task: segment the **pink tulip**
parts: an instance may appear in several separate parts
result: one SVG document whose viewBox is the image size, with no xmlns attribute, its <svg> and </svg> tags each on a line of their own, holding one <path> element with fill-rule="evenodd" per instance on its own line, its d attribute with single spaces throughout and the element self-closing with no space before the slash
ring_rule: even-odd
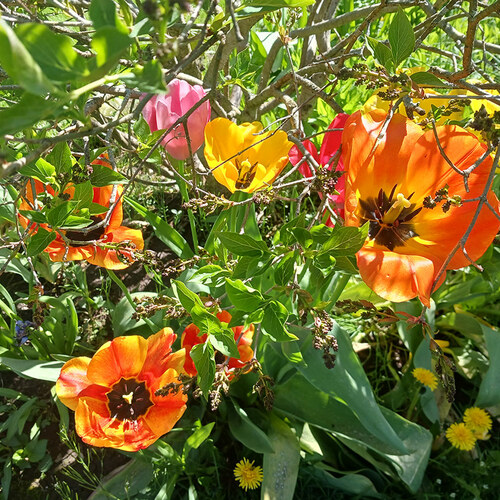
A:
<svg viewBox="0 0 500 500">
<path fill-rule="evenodd" d="M 153 96 L 142 110 L 143 116 L 150 128 L 151 132 L 168 129 L 206 95 L 205 89 L 198 85 L 193 86 L 182 80 L 174 79 L 168 84 L 168 94 Z M 192 153 L 196 152 L 204 142 L 204 129 L 210 118 L 211 112 L 210 102 L 206 100 L 187 118 L 187 126 Z M 173 129 L 164 139 L 162 143 L 168 153 L 175 159 L 184 160 L 189 157 L 189 149 L 183 123 Z"/>
<path fill-rule="evenodd" d="M 309 152 L 319 165 L 324 166 L 329 165 L 327 170 L 331 170 L 333 165 L 330 161 L 340 147 L 342 136 L 342 131 L 325 132 L 319 154 L 311 141 L 307 140 L 303 142 L 305 149 Z M 328 195 L 330 200 L 334 203 L 334 210 L 340 217 L 344 218 L 344 206 L 345 184 L 344 176 L 341 176 L 337 182 L 335 189 L 340 193 L 337 195 Z M 332 122 L 328 128 L 331 129 L 342 129 L 346 121 L 350 115 L 340 113 Z M 294 165 L 298 164 L 303 157 L 302 152 L 294 145 L 289 153 L 290 162 Z M 312 172 L 310 167 L 305 161 L 299 167 L 300 173 L 305 177 L 312 177 Z M 341 156 L 336 167 L 336 171 L 344 171 L 343 161 Z M 329 216 L 326 225 L 330 226 L 334 225 Z M 323 193 L 320 193 L 321 198 Z"/>
</svg>

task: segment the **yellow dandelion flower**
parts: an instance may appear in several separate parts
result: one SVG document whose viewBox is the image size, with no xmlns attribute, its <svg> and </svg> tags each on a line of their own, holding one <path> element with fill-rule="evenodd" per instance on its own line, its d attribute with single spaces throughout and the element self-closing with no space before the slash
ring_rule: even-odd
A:
<svg viewBox="0 0 500 500">
<path fill-rule="evenodd" d="M 245 490 L 250 489 L 255 489 L 259 486 L 262 481 L 263 477 L 263 472 L 260 466 L 253 467 L 254 461 L 250 462 L 248 459 L 244 458 L 237 464 L 234 470 L 234 474 L 237 481 L 239 481 L 239 486 Z"/>
<path fill-rule="evenodd" d="M 477 440 L 472 430 L 463 423 L 454 423 L 447 429 L 446 434 L 447 439 L 449 440 L 453 447 L 457 448 L 461 450 L 469 451 L 473 449 Z"/>
<path fill-rule="evenodd" d="M 492 426 L 492 420 L 489 414 L 484 410 L 480 408 L 476 407 L 472 407 L 465 410 L 463 419 L 466 426 L 470 429 L 475 433 L 479 433 L 481 435 L 490 430 Z"/>
<path fill-rule="evenodd" d="M 433 391 L 437 388 L 438 380 L 435 374 L 429 370 L 422 368 L 415 368 L 412 372 L 412 374 L 415 378 L 418 381 L 422 384 L 428 387 Z"/>
</svg>

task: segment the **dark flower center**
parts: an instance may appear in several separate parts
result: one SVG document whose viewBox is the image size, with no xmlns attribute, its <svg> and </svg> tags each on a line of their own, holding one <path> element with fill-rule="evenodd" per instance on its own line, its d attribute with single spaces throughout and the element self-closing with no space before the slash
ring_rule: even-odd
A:
<svg viewBox="0 0 500 500">
<path fill-rule="evenodd" d="M 236 165 L 238 172 L 238 177 L 235 184 L 235 189 L 245 189 L 249 187 L 253 181 L 255 177 L 256 173 L 257 162 L 252 165 L 248 160 L 245 160 L 240 163 L 236 158 Z"/>
<path fill-rule="evenodd" d="M 150 396 L 150 392 L 146 387 L 145 382 L 138 382 L 135 378 L 127 379 L 121 378 L 118 382 L 114 384 L 111 390 L 107 395 L 108 401 L 108 406 L 112 418 L 116 418 L 120 420 L 128 420 L 133 421 L 137 420 L 140 416 L 145 414 L 149 407 L 153 405 Z"/>
<path fill-rule="evenodd" d="M 94 221 L 93 224 L 84 229 L 86 231 L 78 230 L 71 230 L 65 232 L 65 236 L 70 240 L 79 242 L 81 243 L 70 243 L 70 247 L 78 247 L 85 246 L 87 242 L 99 240 L 104 234 L 106 229 L 106 226 L 97 227 L 89 231 L 87 230 L 93 227 L 103 220 L 99 218 L 94 216 L 90 218 Z"/>
<path fill-rule="evenodd" d="M 389 196 L 381 189 L 378 194 L 377 198 L 369 198 L 365 200 L 359 199 L 359 214 L 362 224 L 369 221 L 369 228 L 368 237 L 373 240 L 378 244 L 387 248 L 391 251 L 398 246 L 403 246 L 408 239 L 418 236 L 411 221 L 422 209 L 422 207 L 415 209 L 416 205 L 410 202 L 414 192 L 406 199 L 400 192 L 395 198 L 394 196 L 397 186 L 395 185 L 390 192 Z"/>
</svg>

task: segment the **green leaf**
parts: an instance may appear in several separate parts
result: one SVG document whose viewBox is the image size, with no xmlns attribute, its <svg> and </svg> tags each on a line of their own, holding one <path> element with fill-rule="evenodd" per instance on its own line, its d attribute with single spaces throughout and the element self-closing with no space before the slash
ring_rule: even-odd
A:
<svg viewBox="0 0 500 500">
<path fill-rule="evenodd" d="M 61 142 L 55 145 L 55 146 L 45 159 L 48 162 L 54 165 L 57 173 L 71 173 L 73 165 L 75 161 L 74 157 L 72 156 L 70 148 L 66 142 Z"/>
<path fill-rule="evenodd" d="M 173 228 L 166 222 L 155 214 L 149 211 L 144 207 L 129 197 L 124 197 L 124 200 L 131 206 L 152 225 L 155 230 L 155 235 L 177 255 L 184 259 L 192 258 L 194 254 L 186 240 Z"/>
<path fill-rule="evenodd" d="M 190 352 L 190 355 L 195 365 L 198 375 L 198 384 L 205 397 L 207 397 L 213 383 L 215 375 L 215 371 L 214 348 L 208 341 L 203 344 L 198 344 L 193 347 Z"/>
<path fill-rule="evenodd" d="M 401 62 L 408 58 L 415 48 L 415 38 L 413 28 L 408 18 L 402 9 L 399 9 L 394 16 L 390 26 L 388 35 L 395 67 L 399 66 Z"/>
<path fill-rule="evenodd" d="M 426 72 L 418 72 L 411 75 L 409 75 L 412 81 L 418 85 L 427 85 L 435 87 L 444 87 L 446 86 L 443 81 L 433 74 Z"/>
<path fill-rule="evenodd" d="M 86 217 L 81 216 L 69 215 L 64 222 L 60 227 L 64 229 L 70 228 L 73 229 L 81 229 L 87 227 L 93 223 L 93 220 Z"/>
<path fill-rule="evenodd" d="M 285 422 L 273 415 L 271 417 L 271 427 L 268 435 L 274 449 L 274 453 L 264 453 L 263 466 L 263 482 L 261 488 L 262 498 L 267 498 L 275 500 L 293 500 L 298 473 L 300 460 L 300 446 L 296 435 Z"/>
<path fill-rule="evenodd" d="M 54 86 L 44 73 L 40 67 L 29 52 L 6 22 L 0 18 L 0 64 L 13 80 L 30 93 L 38 95 L 44 95 L 55 90 Z"/>
<path fill-rule="evenodd" d="M 20 173 L 25 176 L 34 178 L 40 181 L 45 184 L 49 184 L 54 181 L 54 177 L 56 173 L 55 167 L 40 157 L 35 164 L 29 164 L 20 169 Z"/>
<path fill-rule="evenodd" d="M 92 184 L 90 181 L 85 181 L 85 182 L 74 185 L 74 192 L 72 200 L 76 203 L 76 209 L 88 208 L 91 206 L 94 194 Z"/>
<path fill-rule="evenodd" d="M 63 107 L 64 103 L 53 99 L 48 100 L 36 95 L 25 93 L 18 103 L 5 109 L 0 109 L 0 135 L 9 134 L 14 134 L 26 128 L 30 127 L 41 120 L 46 120 L 58 117 L 63 111 Z M 0 60 L 1 58 L 1 48 L 0 50 Z"/>
<path fill-rule="evenodd" d="M 221 232 L 217 234 L 218 238 L 228 251 L 236 255 L 256 257 L 261 257 L 263 254 L 268 252 L 268 248 L 264 242 L 260 240 L 256 240 L 245 234 L 240 234 L 232 232 Z"/>
<path fill-rule="evenodd" d="M 284 256 L 274 268 L 274 278 L 277 284 L 281 286 L 288 286 L 293 276 L 295 268 L 296 256 L 295 252 L 289 252 Z"/>
<path fill-rule="evenodd" d="M 127 33 L 128 31 L 126 27 L 117 15 L 115 3 L 111 0 L 92 0 L 89 9 L 89 16 L 92 21 L 93 25 L 96 30 L 100 28 L 108 26 L 110 27 L 117 28 L 120 32 Z"/>
<path fill-rule="evenodd" d="M 142 92 L 153 93 L 165 92 L 167 89 L 163 78 L 162 67 L 160 62 L 156 60 L 152 60 L 147 62 L 143 67 L 138 65 L 132 70 L 132 74 L 128 73 L 126 77 L 120 78 L 126 83 L 128 87 L 135 87 Z"/>
<path fill-rule="evenodd" d="M 386 68 L 389 73 L 392 73 L 394 64 L 392 53 L 388 46 L 371 37 L 367 37 L 368 43 L 372 50 L 373 54 L 375 58 L 382 66 Z"/>
<path fill-rule="evenodd" d="M 126 177 L 110 168 L 104 165 L 96 164 L 92 164 L 92 173 L 90 177 L 90 181 L 93 186 L 98 187 L 102 187 L 107 186 L 113 184 L 119 184 L 123 183 L 126 179 Z"/>
<path fill-rule="evenodd" d="M 194 431 L 192 435 L 188 437 L 184 445 L 183 450 L 183 456 L 185 460 L 192 449 L 198 449 L 200 445 L 204 443 L 209 437 L 213 429 L 215 422 L 210 423 L 200 427 Z"/>
<path fill-rule="evenodd" d="M 53 228 L 57 228 L 62 226 L 67 217 L 75 210 L 76 204 L 71 201 L 66 201 L 55 207 L 49 210 L 47 214 L 47 219 L 49 223 Z"/>
<path fill-rule="evenodd" d="M 239 441 L 248 448 L 258 453 L 273 453 L 274 450 L 268 437 L 257 425 L 253 423 L 246 412 L 241 408 L 239 406 L 234 399 L 231 399 L 232 404 L 228 404 L 228 419 L 229 429 L 234 438 Z"/>
<path fill-rule="evenodd" d="M 305 229 L 300 227 L 296 227 L 296 228 L 289 229 L 294 236 L 297 242 L 304 248 L 309 248 L 313 242 L 313 239 L 310 232 L 309 231 Z"/>
<path fill-rule="evenodd" d="M 288 317 L 288 311 L 284 305 L 277 301 L 271 301 L 266 306 L 264 312 L 264 316 L 262 320 L 262 331 L 272 339 L 273 341 L 282 342 L 293 340 L 297 340 L 297 337 L 286 329 L 285 324 Z"/>
<path fill-rule="evenodd" d="M 4 365 L 22 377 L 48 381 L 51 382 L 56 382 L 59 376 L 62 367 L 64 363 L 59 361 L 53 361 L 23 360 L 4 357 L 0 357 L 0 364 Z"/>
<path fill-rule="evenodd" d="M 232 280 L 226 277 L 226 289 L 230 302 L 238 309 L 245 312 L 252 312 L 259 308 L 264 303 L 264 299 L 259 291 L 247 286 L 240 280 Z"/>
<path fill-rule="evenodd" d="M 52 231 L 48 231 L 39 226 L 37 231 L 30 239 L 27 245 L 27 256 L 34 256 L 40 254 L 50 243 L 56 239 L 56 233 Z"/>
<path fill-rule="evenodd" d="M 32 210 L 20 210 L 19 212 L 25 217 L 31 221 L 36 223 L 43 224 L 48 222 L 46 217 L 44 213 L 40 211 Z"/>
<path fill-rule="evenodd" d="M 152 463 L 139 456 L 139 458 L 135 458 L 111 471 L 111 473 L 101 480 L 100 484 L 88 498 L 90 500 L 108 500 L 111 498 L 133 498 L 153 481 L 154 472 Z"/>
<path fill-rule="evenodd" d="M 310 342 L 308 346 L 303 349 L 302 353 L 307 366 L 297 365 L 298 369 L 307 379 L 311 383 L 320 390 L 346 403 L 359 419 L 366 429 L 380 440 L 387 443 L 397 453 L 405 454 L 407 451 L 402 442 L 383 416 L 374 395 L 362 365 L 353 349 L 348 335 L 335 323 L 332 332 L 337 339 L 339 348 L 337 353 L 335 367 L 330 370 L 325 367 L 322 357 L 322 352 L 313 348 Z"/>
<path fill-rule="evenodd" d="M 37 23 L 25 23 L 19 25 L 16 29 L 16 34 L 30 53 L 45 75 L 51 80 L 57 82 L 65 82 L 85 76 L 88 72 L 86 59 L 77 53 L 73 48 L 73 40 L 69 37 L 65 35 L 55 33 L 43 24 Z"/>
<path fill-rule="evenodd" d="M 107 26 L 97 29 L 91 42 L 91 47 L 95 50 L 96 54 L 97 73 L 89 76 L 93 78 L 109 71 L 115 66 L 122 55 L 132 42 L 131 38 L 116 28 Z"/>
<path fill-rule="evenodd" d="M 176 280 L 172 280 L 172 288 L 175 295 L 181 303 L 184 308 L 191 314 L 192 309 L 196 305 L 205 310 L 205 308 L 199 296 L 187 288 L 187 287 L 183 282 Z"/>
<path fill-rule="evenodd" d="M 334 256 L 347 256 L 355 254 L 363 245 L 366 239 L 368 231 L 368 224 L 366 224 L 360 228 L 356 227 L 334 226 L 332 234 L 322 247 L 321 254 L 328 252 L 329 255 Z"/>
<path fill-rule="evenodd" d="M 498 375 L 500 372 L 500 345 L 499 338 L 500 332 L 481 323 L 481 327 L 483 331 L 488 352 L 490 364 L 480 386 L 476 402 L 476 406 L 482 407 L 495 406 L 500 404 L 500 385 L 498 382 Z"/>
</svg>

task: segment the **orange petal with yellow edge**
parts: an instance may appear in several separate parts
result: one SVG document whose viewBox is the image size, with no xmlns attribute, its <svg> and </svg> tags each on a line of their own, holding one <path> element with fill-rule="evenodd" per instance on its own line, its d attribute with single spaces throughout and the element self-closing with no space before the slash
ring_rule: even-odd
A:
<svg viewBox="0 0 500 500">
<path fill-rule="evenodd" d="M 76 357 L 66 362 L 63 366 L 56 384 L 56 393 L 61 402 L 71 409 L 76 410 L 79 395 L 81 391 L 91 384 L 91 382 L 87 377 L 87 369 L 91 359 L 87 357 Z"/>
</svg>

